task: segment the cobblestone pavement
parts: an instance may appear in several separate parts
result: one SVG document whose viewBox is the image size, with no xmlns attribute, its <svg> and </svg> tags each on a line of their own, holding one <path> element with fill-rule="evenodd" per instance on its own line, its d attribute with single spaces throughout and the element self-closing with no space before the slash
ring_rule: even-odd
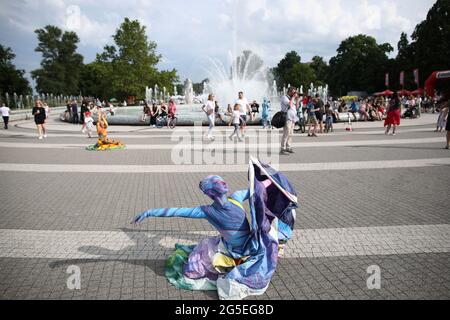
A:
<svg viewBox="0 0 450 320">
<path fill-rule="evenodd" d="M 121 140 L 127 144 L 128 149 L 114 152 L 89 152 L 83 148 L 96 139 L 87 139 L 75 126 L 52 121 L 48 139 L 38 141 L 31 122 L 19 122 L 8 131 L 0 130 L 0 292 L 1 299 L 217 299 L 216 292 L 195 292 L 176 290 L 164 278 L 164 262 L 176 242 L 192 244 L 215 231 L 206 221 L 179 219 L 147 219 L 139 228 L 132 228 L 128 222 L 137 214 L 151 207 L 186 207 L 207 204 L 208 200 L 198 189 L 198 182 L 208 172 L 223 175 L 233 190 L 246 188 L 246 162 L 255 153 L 262 130 L 249 129 L 246 143 L 237 147 L 233 144 L 221 145 L 229 131 L 223 128 L 216 132 L 217 142 L 210 144 L 196 141 L 181 148 L 185 151 L 217 149 L 212 160 L 234 153 L 235 164 L 221 165 L 204 156 L 194 165 L 177 165 L 173 153 L 180 140 L 172 139 L 172 131 L 143 128 L 111 127 L 112 138 Z M 283 157 L 275 153 L 268 158 L 284 170 L 299 193 L 300 207 L 297 211 L 296 231 L 283 256 L 267 292 L 262 296 L 248 299 L 450 299 L 450 219 L 448 205 L 448 191 L 450 187 L 450 152 L 444 149 L 445 134 L 433 132 L 435 115 L 425 115 L 421 120 L 405 121 L 396 137 L 384 135 L 382 125 L 358 123 L 351 134 L 338 125 L 335 132 L 312 139 L 300 134 L 293 138 L 295 154 Z M 81 271 L 81 290 L 69 290 L 67 284 L 69 266 L 78 266 Z M 379 266 L 381 283 L 380 289 L 368 289 L 371 266 Z M 193 128 L 181 128 L 177 135 L 194 133 Z M 271 133 L 272 142 L 277 152 L 278 133 Z"/>
</svg>

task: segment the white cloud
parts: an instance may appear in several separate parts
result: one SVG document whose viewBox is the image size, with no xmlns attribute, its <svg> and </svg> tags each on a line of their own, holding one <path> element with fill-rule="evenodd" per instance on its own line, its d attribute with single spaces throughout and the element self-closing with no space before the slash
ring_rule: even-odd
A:
<svg viewBox="0 0 450 320">
<path fill-rule="evenodd" d="M 39 65 L 40 56 L 33 52 L 36 42 L 33 31 L 48 24 L 54 24 L 62 28 L 66 28 L 68 6 L 75 5 L 80 7 L 80 27 L 76 31 L 81 38 L 80 51 L 85 57 L 85 62 L 92 60 L 105 44 L 112 42 L 111 37 L 125 17 L 137 19 L 147 26 L 147 32 L 150 39 L 158 42 L 158 51 L 165 57 L 161 65 L 165 68 L 177 68 L 183 77 L 189 76 L 197 80 L 203 78 L 200 62 L 209 56 L 220 59 L 226 64 L 228 57 L 228 52 L 234 48 L 233 39 L 237 39 L 236 50 L 251 49 L 261 55 L 269 66 L 274 66 L 289 50 L 297 50 L 306 61 L 316 54 L 328 58 L 334 55 L 339 44 L 344 38 L 361 33 L 372 35 L 380 42 L 388 42 L 395 47 L 402 31 L 411 34 L 415 25 L 423 19 L 435 0 L 410 1 L 406 0 L 277 0 L 228 0 L 224 1 L 198 0 L 194 1 L 176 0 L 159 1 L 151 0 L 133 0 L 121 1 L 99 0 L 95 1 L 87 0 L 19 0 L 17 1 L 2 1 L 0 13 L 0 42 L 5 42 L 21 53 L 18 57 L 18 63 L 30 65 L 30 59 Z M 15 34 L 5 30 L 16 30 Z"/>
</svg>

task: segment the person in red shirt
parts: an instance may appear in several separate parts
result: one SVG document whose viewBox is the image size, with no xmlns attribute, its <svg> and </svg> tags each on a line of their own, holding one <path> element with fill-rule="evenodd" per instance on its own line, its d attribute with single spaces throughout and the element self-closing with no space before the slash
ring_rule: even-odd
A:
<svg viewBox="0 0 450 320">
<path fill-rule="evenodd" d="M 176 114 L 177 107 L 174 101 L 172 100 L 174 99 L 170 99 L 168 109 L 168 114 L 169 118 L 174 118 L 175 116 L 175 112 Z"/>
</svg>

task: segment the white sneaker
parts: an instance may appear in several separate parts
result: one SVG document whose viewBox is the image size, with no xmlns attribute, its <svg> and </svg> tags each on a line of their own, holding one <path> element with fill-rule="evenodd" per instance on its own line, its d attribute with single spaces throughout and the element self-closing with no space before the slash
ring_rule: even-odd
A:
<svg viewBox="0 0 450 320">
<path fill-rule="evenodd" d="M 46 134 L 42 137 L 47 138 L 47 135 Z"/>
<path fill-rule="evenodd" d="M 87 132 L 86 131 L 85 129 L 82 129 L 82 132 L 83 134 Z"/>
<path fill-rule="evenodd" d="M 38 139 L 41 140 L 44 138 L 41 136 L 39 136 Z"/>
</svg>

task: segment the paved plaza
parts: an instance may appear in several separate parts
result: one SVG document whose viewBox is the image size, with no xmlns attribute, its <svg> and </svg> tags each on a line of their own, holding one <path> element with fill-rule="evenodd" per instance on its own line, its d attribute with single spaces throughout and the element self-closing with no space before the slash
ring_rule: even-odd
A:
<svg viewBox="0 0 450 320">
<path fill-rule="evenodd" d="M 146 127 L 110 127 L 110 137 L 126 143 L 126 150 L 103 152 L 85 151 L 86 146 L 96 142 L 80 133 L 81 126 L 62 123 L 55 117 L 50 120 L 48 139 L 38 140 L 32 120 L 12 123 L 10 130 L 0 130 L 0 299 L 217 299 L 217 292 L 195 292 L 178 290 L 169 284 L 164 275 L 165 261 L 176 243 L 195 244 L 206 236 L 217 234 L 206 221 L 175 218 L 149 218 L 136 228 L 129 224 L 133 217 L 149 208 L 197 206 L 210 203 L 198 188 L 199 181 L 208 174 L 222 175 L 233 190 L 246 189 L 248 158 L 261 150 L 260 128 L 253 127 L 248 130 L 245 144 L 237 145 L 225 143 L 230 128 L 217 128 L 215 143 L 178 141 L 194 133 L 195 128 L 153 129 Z M 444 149 L 445 134 L 433 132 L 437 115 L 425 114 L 421 119 L 403 121 L 397 136 L 385 136 L 381 123 L 355 123 L 353 132 L 345 132 L 343 124 L 337 124 L 334 133 L 308 139 L 305 134 L 295 134 L 293 141 L 295 154 L 287 156 L 272 155 L 278 168 L 285 173 L 298 191 L 300 207 L 297 211 L 296 229 L 266 293 L 255 299 L 450 299 L 450 214 L 448 198 L 450 187 L 450 151 Z M 174 162 L 174 150 L 193 153 L 213 149 L 217 160 L 231 154 L 242 160 L 232 164 L 210 163 L 207 158 L 190 164 Z M 80 289 L 68 288 L 71 266 L 80 267 Z M 379 270 L 380 288 L 369 288 L 368 281 L 374 267 Z M 266 148 L 278 150 L 279 135 L 272 132 Z"/>
</svg>

